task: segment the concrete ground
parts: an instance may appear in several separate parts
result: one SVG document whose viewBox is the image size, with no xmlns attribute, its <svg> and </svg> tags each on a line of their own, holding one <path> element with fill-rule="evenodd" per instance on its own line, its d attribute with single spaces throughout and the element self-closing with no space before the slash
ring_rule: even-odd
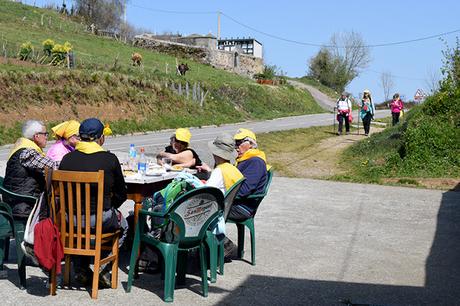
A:
<svg viewBox="0 0 460 306">
<path fill-rule="evenodd" d="M 262 203 L 256 217 L 257 265 L 253 266 L 244 261 L 235 261 L 225 265 L 225 275 L 218 277 L 217 283 L 210 285 L 209 295 L 206 299 L 200 295 L 201 289 L 198 278 L 194 276 L 188 277 L 186 286 L 175 290 L 175 305 L 182 305 L 255 305 L 344 305 L 347 301 L 362 305 L 460 305 L 460 193 L 386 186 L 340 183 L 336 182 L 275 177 L 269 195 Z M 118 288 L 100 290 L 98 301 L 92 301 L 86 289 L 60 289 L 57 296 L 48 296 L 44 283 L 46 276 L 37 268 L 27 267 L 28 291 L 19 291 L 16 266 L 12 261 L 15 253 L 12 247 L 10 262 L 6 264 L 10 279 L 0 280 L 1 304 L 42 305 L 151 305 L 162 304 L 163 284 L 158 274 L 152 275 L 145 274 L 135 281 L 131 293 L 125 293 L 127 277 L 126 273 L 127 253 L 122 260 Z M 235 226 L 227 225 L 230 239 L 236 240 Z M 247 233 L 245 258 L 250 260 L 250 247 Z"/>
</svg>

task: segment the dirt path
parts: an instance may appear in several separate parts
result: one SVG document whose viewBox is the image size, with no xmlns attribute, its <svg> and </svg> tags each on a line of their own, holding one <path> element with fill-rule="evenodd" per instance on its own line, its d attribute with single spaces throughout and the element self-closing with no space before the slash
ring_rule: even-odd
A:
<svg viewBox="0 0 460 306">
<path fill-rule="evenodd" d="M 308 152 L 301 152 L 299 155 L 291 153 L 281 153 L 278 159 L 283 161 L 287 165 L 285 168 L 287 176 L 306 178 L 311 178 L 322 179 L 343 173 L 345 169 L 341 169 L 339 164 L 341 152 L 354 143 L 365 138 L 363 134 L 358 135 L 356 131 L 349 135 L 337 136 L 326 138 L 316 145 L 312 146 L 307 149 Z M 382 131 L 382 128 L 373 127 L 370 134 Z"/>
<path fill-rule="evenodd" d="M 335 106 L 335 101 L 333 100 L 325 94 L 320 91 L 312 86 L 293 80 L 288 80 L 288 83 L 303 90 L 305 90 L 309 91 L 312 96 L 318 104 L 319 105 L 324 109 L 328 111 L 333 111 L 333 110 Z"/>
</svg>

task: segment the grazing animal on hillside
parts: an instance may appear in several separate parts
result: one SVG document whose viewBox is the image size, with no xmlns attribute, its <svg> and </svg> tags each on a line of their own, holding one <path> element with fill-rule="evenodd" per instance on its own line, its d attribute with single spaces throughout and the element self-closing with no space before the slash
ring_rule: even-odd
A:
<svg viewBox="0 0 460 306">
<path fill-rule="evenodd" d="M 185 75 L 186 71 L 190 70 L 189 69 L 188 64 L 181 63 L 177 68 L 180 74 L 181 75 Z"/>
<path fill-rule="evenodd" d="M 138 53 L 133 53 L 131 58 L 133 63 L 133 66 L 141 66 L 142 62 L 142 55 Z"/>
</svg>

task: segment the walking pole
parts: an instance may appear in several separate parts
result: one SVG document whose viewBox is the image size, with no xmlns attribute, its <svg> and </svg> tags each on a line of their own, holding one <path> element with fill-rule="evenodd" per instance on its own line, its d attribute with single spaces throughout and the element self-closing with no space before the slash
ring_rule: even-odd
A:
<svg viewBox="0 0 460 306">
<path fill-rule="evenodd" d="M 336 112 L 336 107 L 334 107 L 333 110 L 333 133 L 335 133 L 335 127 L 336 117 L 335 119 L 336 115 L 335 116 Z"/>
<path fill-rule="evenodd" d="M 359 128 L 360 118 L 359 111 L 360 113 L 359 108 L 358 106 L 358 111 L 357 118 L 358 122 L 357 120 L 358 126 L 358 136 L 359 134 Z"/>
</svg>

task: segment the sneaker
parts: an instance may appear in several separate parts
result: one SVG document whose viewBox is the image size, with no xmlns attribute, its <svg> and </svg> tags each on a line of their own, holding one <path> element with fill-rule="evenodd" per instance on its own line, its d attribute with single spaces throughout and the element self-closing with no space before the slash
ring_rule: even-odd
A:
<svg viewBox="0 0 460 306">
<path fill-rule="evenodd" d="M 342 136 L 340 135 L 343 133 L 339 132 L 337 134 L 338 136 Z"/>
<path fill-rule="evenodd" d="M 347 131 L 346 134 L 347 135 L 349 135 L 351 133 Z"/>
<path fill-rule="evenodd" d="M 76 268 L 75 271 L 74 278 L 75 282 L 76 282 L 84 286 L 91 285 L 93 272 L 89 267 L 85 267 L 87 268 Z"/>
<path fill-rule="evenodd" d="M 8 274 L 7 270 L 0 270 L 0 279 L 6 279 L 8 278 Z"/>
</svg>

